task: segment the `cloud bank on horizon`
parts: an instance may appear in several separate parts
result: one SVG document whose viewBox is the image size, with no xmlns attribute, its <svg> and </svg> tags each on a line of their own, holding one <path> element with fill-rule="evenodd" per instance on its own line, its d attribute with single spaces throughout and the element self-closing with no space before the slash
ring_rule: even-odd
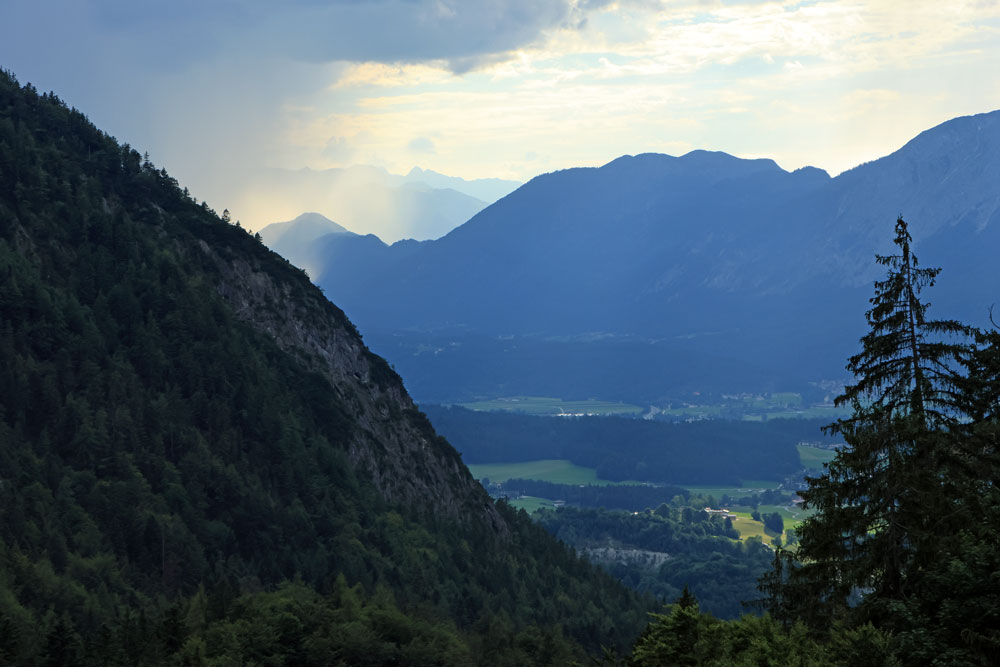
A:
<svg viewBox="0 0 1000 667">
<path fill-rule="evenodd" d="M 990 0 L 959 2 L 832 0 L 773 2 L 701 0 L 291 0 L 174 0 L 165 4 L 119 0 L 9 0 L 0 11 L 0 65 L 81 108 L 102 128 L 140 147 L 218 209 L 227 205 L 254 225 L 300 213 L 270 209 L 238 186 L 247 170 L 267 167 L 328 168 L 365 162 L 403 174 L 416 165 L 467 178 L 495 176 L 523 180 L 552 169 L 602 164 L 622 154 L 654 151 L 678 154 L 701 147 L 748 157 L 771 156 L 787 169 L 811 164 L 836 172 L 893 151 L 914 134 L 951 117 L 1000 108 L 1000 3 Z"/>
</svg>

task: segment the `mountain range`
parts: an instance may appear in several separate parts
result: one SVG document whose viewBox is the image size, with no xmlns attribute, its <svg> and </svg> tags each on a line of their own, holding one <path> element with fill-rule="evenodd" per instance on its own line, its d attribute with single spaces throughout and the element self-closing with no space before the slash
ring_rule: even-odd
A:
<svg viewBox="0 0 1000 667">
<path fill-rule="evenodd" d="M 1000 289 L 992 255 L 1000 240 L 1000 111 L 954 119 L 920 134 L 894 153 L 833 177 L 814 167 L 788 172 L 769 159 L 740 159 L 724 153 L 695 151 L 679 157 L 651 154 L 621 157 L 599 168 L 570 169 L 538 176 L 437 241 L 385 244 L 375 238 L 337 234 L 311 239 L 312 278 L 365 330 L 371 343 L 396 365 L 420 400 L 458 400 L 471 395 L 591 395 L 649 401 L 676 391 L 777 389 L 843 378 L 842 366 L 863 330 L 872 281 L 880 275 L 873 256 L 891 248 L 892 225 L 900 214 L 908 221 L 921 263 L 945 268 L 929 295 L 933 314 L 983 325 Z"/>
<path fill-rule="evenodd" d="M 263 235 L 267 229 L 260 217 L 271 211 L 317 211 L 352 231 L 377 234 L 380 238 L 391 241 L 410 238 L 420 240 L 439 238 L 493 202 L 514 190 L 521 183 L 499 179 L 467 180 L 417 168 L 404 175 L 392 174 L 381 168 L 359 165 L 346 168 L 315 170 L 264 169 L 250 172 L 240 184 L 243 191 L 251 193 L 250 197 L 236 196 L 237 204 Z"/>
</svg>

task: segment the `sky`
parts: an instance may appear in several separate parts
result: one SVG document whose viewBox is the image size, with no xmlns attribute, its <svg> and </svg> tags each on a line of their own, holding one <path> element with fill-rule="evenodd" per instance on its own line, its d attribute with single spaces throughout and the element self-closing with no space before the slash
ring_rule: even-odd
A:
<svg viewBox="0 0 1000 667">
<path fill-rule="evenodd" d="M 689 0 L 4 0 L 0 4 L 0 66 L 82 110 L 99 127 L 144 152 L 212 206 L 253 220 L 246 175 L 261 168 L 323 169 L 368 163 L 401 174 L 416 166 L 467 179 L 493 177 L 522 180 L 557 169 L 604 164 L 623 154 L 658 152 L 680 155 L 694 149 L 721 150 L 742 157 L 771 157 L 786 170 L 812 165 L 834 174 L 892 152 L 917 134 L 950 118 L 1000 109 L 1000 0 L 962 1 L 923 0 L 770 2 Z"/>
</svg>

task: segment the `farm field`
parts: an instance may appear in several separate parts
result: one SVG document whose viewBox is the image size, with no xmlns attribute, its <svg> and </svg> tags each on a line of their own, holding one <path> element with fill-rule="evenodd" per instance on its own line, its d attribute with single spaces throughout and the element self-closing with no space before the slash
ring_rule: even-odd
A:
<svg viewBox="0 0 1000 667">
<path fill-rule="evenodd" d="M 820 418 L 832 420 L 849 414 L 849 410 L 826 404 L 806 405 L 800 394 L 789 392 L 776 392 L 765 395 L 728 395 L 716 402 L 701 404 L 692 402 L 660 408 L 656 408 L 656 413 L 672 417 L 702 419 L 741 419 L 747 421 L 762 421 L 766 419 L 807 419 Z"/>
<path fill-rule="evenodd" d="M 765 490 L 778 488 L 781 483 L 777 481 L 755 480 L 746 480 L 741 482 L 741 486 L 714 486 L 692 485 L 682 485 L 688 490 L 701 495 L 709 495 L 713 496 L 717 499 L 724 495 L 736 496 L 745 495 Z"/>
<path fill-rule="evenodd" d="M 481 479 L 485 477 L 495 482 L 501 482 L 514 478 L 528 479 L 563 484 L 590 484 L 594 485 L 637 484 L 641 482 L 620 482 L 598 479 L 594 469 L 575 465 L 567 460 L 539 460 L 526 462 L 489 464 L 469 464 L 468 467 L 474 478 Z"/>
<path fill-rule="evenodd" d="M 458 404 L 464 408 L 477 411 L 501 411 L 514 412 L 537 416 L 582 415 L 639 415 L 645 410 L 641 407 L 629 404 L 592 399 L 579 401 L 565 401 L 559 398 L 543 397 L 516 396 Z"/>
<path fill-rule="evenodd" d="M 805 468 L 813 470 L 821 470 L 823 466 L 822 464 L 831 461 L 835 455 L 833 451 L 801 444 L 797 446 L 801 463 Z"/>
<path fill-rule="evenodd" d="M 765 529 L 763 523 L 754 520 L 751 515 L 750 511 L 735 510 L 731 513 L 736 514 L 736 518 L 733 521 L 733 525 L 740 534 L 740 540 L 744 541 L 752 537 L 760 537 L 765 544 L 771 544 L 773 539 L 778 534 L 773 531 Z M 793 527 L 786 522 L 785 529 L 787 530 Z"/>
<path fill-rule="evenodd" d="M 529 496 L 510 500 L 510 505 L 518 509 L 522 509 L 530 515 L 541 509 L 550 509 L 554 507 L 553 502 L 547 499 Z"/>
</svg>

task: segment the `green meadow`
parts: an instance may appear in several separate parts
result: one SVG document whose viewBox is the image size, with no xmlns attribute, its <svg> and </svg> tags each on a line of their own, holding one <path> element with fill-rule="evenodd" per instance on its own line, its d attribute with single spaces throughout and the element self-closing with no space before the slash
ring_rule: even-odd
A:
<svg viewBox="0 0 1000 667">
<path fill-rule="evenodd" d="M 539 416 L 580 415 L 616 415 L 639 414 L 643 413 L 643 408 L 630 404 L 592 399 L 577 401 L 565 401 L 559 398 L 545 397 L 515 396 L 503 398 L 458 404 L 464 408 L 477 411 L 507 411 Z"/>
<path fill-rule="evenodd" d="M 835 453 L 834 451 L 800 444 L 797 447 L 802 465 L 806 468 L 812 470 L 822 470 L 823 464 L 833 460 Z"/>
<path fill-rule="evenodd" d="M 488 478 L 492 481 L 501 482 L 514 478 L 527 479 L 563 484 L 585 484 L 600 485 L 634 483 L 639 482 L 615 482 L 598 478 L 594 469 L 575 465 L 567 460 L 540 460 L 516 463 L 482 464 L 471 464 L 467 466 L 476 479 Z"/>
<path fill-rule="evenodd" d="M 717 499 L 724 495 L 735 496 L 739 496 L 746 495 L 764 490 L 778 488 L 780 481 L 754 480 L 743 480 L 739 486 L 689 485 L 681 485 L 685 488 L 694 493 L 705 496 L 713 496 Z"/>
<path fill-rule="evenodd" d="M 554 506 L 552 501 L 547 499 L 529 496 L 510 500 L 510 504 L 517 509 L 522 509 L 530 515 L 541 509 L 552 509 Z"/>
</svg>

